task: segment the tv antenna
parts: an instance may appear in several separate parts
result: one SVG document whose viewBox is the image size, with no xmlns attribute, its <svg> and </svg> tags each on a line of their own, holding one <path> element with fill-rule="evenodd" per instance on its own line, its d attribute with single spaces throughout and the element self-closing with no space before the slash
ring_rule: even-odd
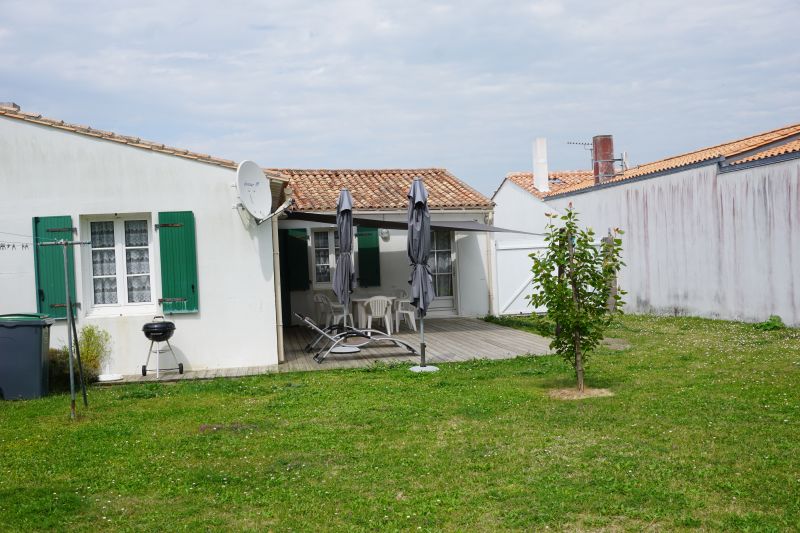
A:
<svg viewBox="0 0 800 533">
<path fill-rule="evenodd" d="M 593 149 L 593 143 L 589 142 L 573 141 L 568 141 L 567 144 L 570 145 L 574 145 L 583 147 L 583 149 L 589 152 L 590 163 L 589 168 L 592 168 L 594 162 Z"/>
<path fill-rule="evenodd" d="M 590 168 L 593 168 L 594 164 L 593 143 L 589 142 L 569 141 L 565 144 L 580 146 L 589 152 L 590 158 Z M 630 167 L 629 162 L 629 156 L 627 151 L 623 151 L 620 157 L 612 159 L 615 162 L 620 162 L 621 166 L 621 170 L 624 172 Z"/>
</svg>

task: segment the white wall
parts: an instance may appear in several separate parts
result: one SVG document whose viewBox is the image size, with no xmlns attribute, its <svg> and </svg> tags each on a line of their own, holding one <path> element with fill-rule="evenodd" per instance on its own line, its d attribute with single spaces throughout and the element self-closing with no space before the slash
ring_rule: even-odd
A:
<svg viewBox="0 0 800 533">
<path fill-rule="evenodd" d="M 535 310 L 525 298 L 533 292 L 530 254 L 544 248 L 543 236 L 511 233 L 495 233 L 494 238 L 495 284 L 493 309 L 496 314 L 528 314 Z M 544 215 L 557 211 L 554 207 L 547 204 L 510 180 L 505 180 L 494 196 L 495 208 L 494 225 L 503 228 L 542 234 L 549 219 Z"/>
<path fill-rule="evenodd" d="M 727 173 L 719 173 L 716 164 L 552 200 L 547 203 L 561 210 L 572 201 L 582 221 L 603 235 L 610 226 L 624 228 L 623 247 L 626 266 L 620 276 L 620 283 L 629 293 L 626 298 L 628 311 L 694 315 L 753 321 L 765 320 L 770 314 L 778 314 L 789 324 L 800 325 L 800 163 L 796 160 Z"/>
<path fill-rule="evenodd" d="M 186 368 L 197 369 L 277 364 L 271 233 L 269 223 L 246 230 L 237 212 L 231 208 L 236 199 L 234 170 L 143 150 L 11 119 L 0 120 L 0 231 L 31 235 L 33 216 L 72 215 L 73 227 L 80 224 L 82 216 L 104 214 L 149 213 L 154 224 L 159 211 L 193 210 L 196 219 L 199 313 L 169 316 L 177 328 L 171 344 Z M 95 323 L 112 334 L 113 344 L 110 372 L 129 374 L 140 372 L 149 344 L 140 329 L 158 311 L 156 306 L 133 315 L 93 318 L 91 289 L 85 286 L 83 270 L 92 267 L 80 252 L 75 259 L 77 298 L 82 303 L 78 324 Z M 36 311 L 33 252 L 0 252 L 0 313 Z M 153 298 L 160 297 L 160 266 L 158 262 L 158 232 L 152 248 L 156 261 L 153 279 Z M 52 331 L 51 347 L 66 343 L 65 321 L 59 321 Z M 2 234 L 0 239 L 17 239 Z"/>
<path fill-rule="evenodd" d="M 489 311 L 488 268 L 487 248 L 489 241 L 486 233 L 456 232 L 454 236 L 455 256 L 455 277 L 456 309 L 452 312 L 432 310 L 428 316 L 451 316 L 455 315 L 474 317 L 486 315 Z M 408 291 L 409 264 L 407 259 L 406 242 L 407 231 L 391 229 L 388 240 L 379 239 L 381 287 L 357 288 L 355 293 L 393 295 L 396 290 Z M 485 223 L 486 213 L 468 212 L 448 212 L 432 211 L 431 216 L 432 222 L 443 221 L 474 221 Z M 291 291 L 292 311 L 313 315 L 312 291 L 317 290 L 313 285 L 310 291 Z M 295 228 L 306 228 L 310 233 L 312 229 L 335 226 L 311 222 L 292 220 L 281 220 L 280 229 Z M 374 214 L 360 213 L 371 218 L 379 216 L 386 220 L 405 222 L 405 213 Z M 357 238 L 354 242 L 354 260 L 357 269 L 358 257 Z M 312 256 L 309 248 L 309 268 L 311 268 Z"/>
<path fill-rule="evenodd" d="M 494 218 L 494 225 L 501 228 L 512 229 L 532 233 L 544 233 L 547 222 L 546 213 L 551 213 L 555 211 L 554 207 L 547 204 L 510 180 L 505 180 L 493 197 L 495 203 Z M 499 241 L 520 240 L 531 240 L 531 236 L 511 233 L 497 233 L 494 238 Z"/>
</svg>

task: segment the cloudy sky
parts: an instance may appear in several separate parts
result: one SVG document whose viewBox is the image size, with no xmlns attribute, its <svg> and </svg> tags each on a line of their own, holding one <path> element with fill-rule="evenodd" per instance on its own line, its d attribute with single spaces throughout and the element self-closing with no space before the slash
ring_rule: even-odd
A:
<svg viewBox="0 0 800 533">
<path fill-rule="evenodd" d="M 649 0 L 601 2 L 555 0 L 486 2 L 404 1 L 369 2 L 348 0 L 326 2 L 250 1 L 205 2 L 198 0 L 74 1 L 0 0 L 0 101 L 14 101 L 27 111 L 239 160 L 252 159 L 264 166 L 308 168 L 445 167 L 486 194 L 493 191 L 507 171 L 531 169 L 531 140 L 538 136 L 548 137 L 551 170 L 589 168 L 589 154 L 566 141 L 589 141 L 594 134 L 614 134 L 617 151 L 627 151 L 633 165 L 800 121 L 800 52 L 796 36 L 800 7 L 798 0 Z"/>
</svg>

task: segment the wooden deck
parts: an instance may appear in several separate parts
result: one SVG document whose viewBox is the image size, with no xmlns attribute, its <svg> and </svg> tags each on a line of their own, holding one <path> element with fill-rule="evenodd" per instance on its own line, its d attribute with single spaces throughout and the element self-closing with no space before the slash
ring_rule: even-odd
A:
<svg viewBox="0 0 800 533">
<path fill-rule="evenodd" d="M 539 355 L 549 353 L 549 340 L 537 335 L 497 325 L 476 319 L 460 318 L 440 318 L 425 320 L 426 355 L 429 364 L 465 361 L 473 359 L 505 359 L 527 354 Z M 320 365 L 312 359 L 313 353 L 307 353 L 302 349 L 314 336 L 312 331 L 306 327 L 292 326 L 284 329 L 284 344 L 285 362 L 279 365 L 256 367 L 187 371 L 182 375 L 172 372 L 164 372 L 158 381 L 173 381 L 222 377 L 237 377 L 268 373 L 321 370 L 363 367 L 378 363 L 419 362 L 419 357 L 388 343 L 364 348 L 359 353 L 351 354 L 331 354 Z M 418 348 L 419 344 L 419 333 L 404 328 L 394 336 Z M 155 372 L 151 372 L 145 377 L 138 375 L 125 376 L 123 380 L 106 384 L 156 381 Z"/>
</svg>

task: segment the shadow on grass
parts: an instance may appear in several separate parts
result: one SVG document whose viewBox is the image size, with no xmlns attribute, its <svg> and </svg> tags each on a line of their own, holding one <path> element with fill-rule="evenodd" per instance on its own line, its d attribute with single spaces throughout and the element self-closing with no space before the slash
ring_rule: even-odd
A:
<svg viewBox="0 0 800 533">
<path fill-rule="evenodd" d="M 41 530 L 59 530 L 65 527 L 64 521 L 70 521 L 84 511 L 84 503 L 79 495 L 63 487 L 48 486 L 33 488 L 21 487 L 5 490 L 0 490 L 0 523 L 11 523 L 28 525 L 32 529 Z"/>
</svg>

